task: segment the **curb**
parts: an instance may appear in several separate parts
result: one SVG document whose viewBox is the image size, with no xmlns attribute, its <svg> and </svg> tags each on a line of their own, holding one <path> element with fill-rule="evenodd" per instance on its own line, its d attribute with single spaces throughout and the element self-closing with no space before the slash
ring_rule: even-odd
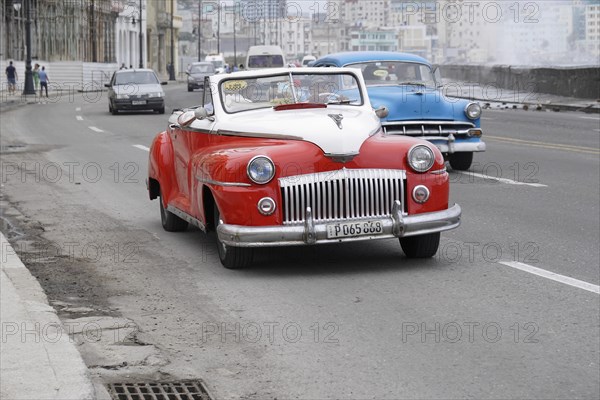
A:
<svg viewBox="0 0 600 400">
<path fill-rule="evenodd" d="M 0 264 L 1 308 L 0 317 L 2 328 L 2 340 L 0 350 L 0 373 L 1 379 L 0 398 L 7 399 L 96 399 L 96 393 L 87 368 L 73 341 L 59 319 L 54 309 L 49 305 L 47 297 L 39 283 L 20 260 L 17 254 L 2 232 L 0 232 Z"/>
</svg>

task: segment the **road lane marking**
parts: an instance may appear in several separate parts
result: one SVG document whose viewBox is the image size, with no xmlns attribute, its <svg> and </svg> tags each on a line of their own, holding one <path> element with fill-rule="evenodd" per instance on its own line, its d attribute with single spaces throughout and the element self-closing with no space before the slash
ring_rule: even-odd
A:
<svg viewBox="0 0 600 400">
<path fill-rule="evenodd" d="M 98 128 L 94 126 L 89 126 L 88 128 L 96 132 L 100 133 L 104 132 L 103 130 Z"/>
<path fill-rule="evenodd" d="M 144 151 L 150 152 L 149 151 L 151 150 L 147 147 L 142 145 L 133 145 L 133 147 L 135 147 Z"/>
<path fill-rule="evenodd" d="M 495 120 L 495 118 L 483 117 L 480 118 L 483 120 Z"/>
<path fill-rule="evenodd" d="M 548 143 L 511 138 L 499 137 L 497 136 L 485 135 L 485 138 L 497 141 L 524 145 L 528 146 L 544 148 L 556 150 L 562 150 L 583 153 L 600 155 L 600 150 L 590 147 L 579 146 L 558 144 Z"/>
<path fill-rule="evenodd" d="M 600 286 L 566 276 L 558 274 L 539 268 L 522 263 L 513 261 L 502 262 L 501 260 L 500 264 L 549 279 L 568 285 L 582 289 L 593 293 L 600 294 Z"/>
<path fill-rule="evenodd" d="M 468 176 L 480 177 L 479 178 L 494 180 L 503 183 L 514 185 L 526 185 L 534 187 L 548 187 L 547 185 L 538 183 L 522 182 L 509 179 L 505 178 L 501 178 L 488 175 L 481 174 L 469 171 L 454 171 Z"/>
<path fill-rule="evenodd" d="M 591 117 L 581 116 L 578 118 L 590 120 L 600 121 L 600 118 L 596 117 Z"/>
<path fill-rule="evenodd" d="M 83 121 L 83 117 L 79 115 L 77 115 L 76 118 L 78 121 Z"/>
<path fill-rule="evenodd" d="M 78 107 L 74 110 L 77 112 L 81 111 L 81 107 Z"/>
</svg>

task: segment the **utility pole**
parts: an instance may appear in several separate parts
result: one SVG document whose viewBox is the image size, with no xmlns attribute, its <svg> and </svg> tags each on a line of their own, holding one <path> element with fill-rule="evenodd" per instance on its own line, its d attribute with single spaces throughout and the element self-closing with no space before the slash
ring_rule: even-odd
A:
<svg viewBox="0 0 600 400">
<path fill-rule="evenodd" d="M 169 79 L 170 81 L 174 81 L 176 80 L 175 76 L 174 57 L 174 28 L 173 24 L 174 14 L 174 1 L 176 0 L 171 0 L 171 13 L 170 26 L 171 36 L 170 40 L 171 44 L 170 54 L 171 62 L 170 61 Z"/>
<path fill-rule="evenodd" d="M 142 13 L 142 0 L 140 0 L 139 3 L 139 69 L 144 68 L 143 57 L 143 39 L 142 20 L 143 22 Z"/>
<path fill-rule="evenodd" d="M 199 13 L 198 34 L 198 61 L 202 61 L 201 58 L 202 32 L 202 0 L 200 0 L 199 3 Z"/>
<path fill-rule="evenodd" d="M 26 8 L 25 12 L 26 18 L 26 44 L 27 48 L 26 53 L 26 63 L 25 80 L 25 84 L 23 92 L 23 95 L 34 95 L 36 94 L 33 82 L 33 77 L 31 61 L 31 8 L 31 0 L 25 0 Z"/>
<path fill-rule="evenodd" d="M 221 6 L 219 1 L 217 8 L 218 6 L 218 16 L 217 35 L 217 53 L 220 54 L 220 34 L 221 16 Z"/>
</svg>

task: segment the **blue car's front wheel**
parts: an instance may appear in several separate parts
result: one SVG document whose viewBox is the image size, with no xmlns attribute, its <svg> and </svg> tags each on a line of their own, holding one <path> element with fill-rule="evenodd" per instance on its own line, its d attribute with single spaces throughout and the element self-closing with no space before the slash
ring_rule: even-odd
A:
<svg viewBox="0 0 600 400">
<path fill-rule="evenodd" d="M 469 169 L 472 163 L 473 157 L 473 152 L 460 152 L 456 153 L 450 154 L 448 158 L 450 165 L 452 169 L 461 171 Z"/>
</svg>

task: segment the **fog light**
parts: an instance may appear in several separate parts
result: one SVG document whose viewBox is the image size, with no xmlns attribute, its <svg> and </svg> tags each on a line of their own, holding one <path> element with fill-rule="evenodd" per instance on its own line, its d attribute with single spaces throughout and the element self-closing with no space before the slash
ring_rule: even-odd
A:
<svg viewBox="0 0 600 400">
<path fill-rule="evenodd" d="M 427 187 L 423 186 L 424 185 L 419 185 L 414 188 L 412 194 L 414 201 L 420 204 L 424 203 L 429 199 L 430 193 Z"/>
<path fill-rule="evenodd" d="M 259 212 L 263 215 L 267 216 L 273 214 L 276 209 L 276 205 L 274 200 L 273 199 L 269 197 L 265 197 L 265 198 L 260 199 L 257 205 Z"/>
<path fill-rule="evenodd" d="M 480 129 L 475 128 L 473 129 L 469 129 L 468 132 L 468 136 L 471 137 L 481 137 L 482 135 L 482 130 Z"/>
</svg>

